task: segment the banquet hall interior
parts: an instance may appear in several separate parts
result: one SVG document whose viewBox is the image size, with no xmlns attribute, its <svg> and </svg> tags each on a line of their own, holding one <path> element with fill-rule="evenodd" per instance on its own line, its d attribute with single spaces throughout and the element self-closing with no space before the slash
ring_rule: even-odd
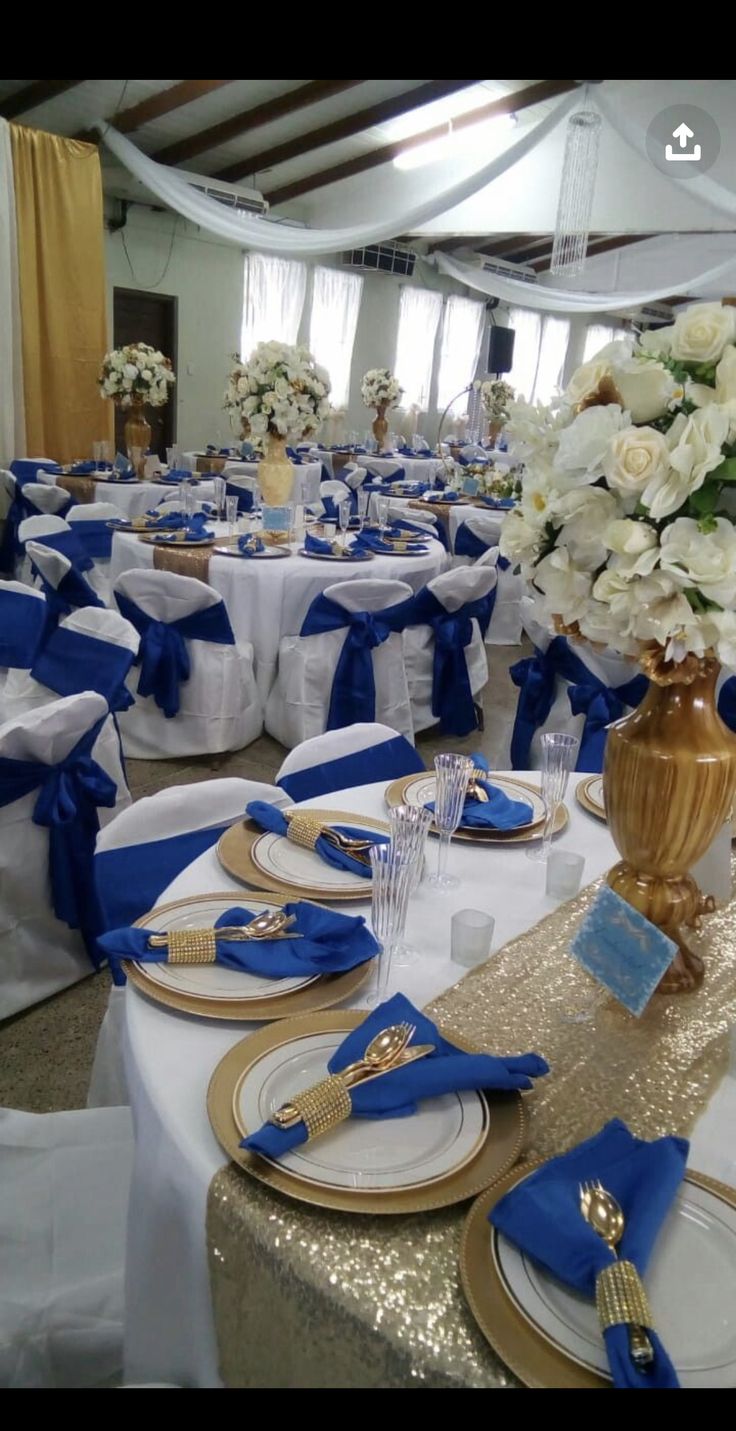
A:
<svg viewBox="0 0 736 1431">
<path fill-rule="evenodd" d="M 0 80 L 0 1387 L 7 1389 L 715 1389 L 736 1387 L 736 565 L 736 82 L 729 80 Z"/>
</svg>

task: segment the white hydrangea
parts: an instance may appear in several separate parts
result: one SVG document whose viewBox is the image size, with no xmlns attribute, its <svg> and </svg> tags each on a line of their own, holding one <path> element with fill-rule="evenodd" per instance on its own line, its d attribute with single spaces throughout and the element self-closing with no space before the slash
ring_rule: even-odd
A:
<svg viewBox="0 0 736 1431">
<path fill-rule="evenodd" d="M 128 345 L 105 354 L 98 379 L 101 398 L 114 400 L 120 407 L 127 408 L 134 402 L 155 407 L 164 405 L 168 399 L 171 386 L 176 382 L 170 360 L 149 345 L 140 343 Z"/>
</svg>

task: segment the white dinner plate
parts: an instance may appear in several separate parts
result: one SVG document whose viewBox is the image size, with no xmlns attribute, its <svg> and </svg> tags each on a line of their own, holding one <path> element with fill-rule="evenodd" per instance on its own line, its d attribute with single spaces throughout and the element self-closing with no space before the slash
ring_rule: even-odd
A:
<svg viewBox="0 0 736 1431">
<path fill-rule="evenodd" d="M 685 1180 L 660 1233 L 645 1278 L 657 1332 L 675 1367 L 683 1389 L 735 1388 L 736 1380 L 736 1209 L 707 1189 Z M 521 1314 L 544 1337 L 580 1365 L 609 1377 L 609 1370 L 594 1303 L 561 1284 L 500 1234 L 489 1227 L 492 1255 L 508 1294 Z"/>
<path fill-rule="evenodd" d="M 304 548 L 300 548 L 297 555 L 308 559 L 341 563 L 348 563 L 365 562 L 373 559 L 373 553 L 367 551 L 353 552 L 349 547 L 345 553 L 324 553 L 309 551 Z"/>
<path fill-rule="evenodd" d="M 467 1163 L 475 1155 L 486 1132 L 488 1109 L 481 1092 L 472 1091 L 447 1094 L 421 1102 L 413 1117 L 378 1119 L 350 1119 L 320 1138 L 291 1150 L 277 1161 L 281 1168 L 309 1183 L 332 1187 L 393 1191 L 438 1180 Z M 306 1035 L 278 1045 L 245 1072 L 234 1092 L 233 1112 L 243 1137 L 259 1128 L 290 1096 L 324 1079 L 328 1060 L 347 1034 L 347 1030 Z"/>
<path fill-rule="evenodd" d="M 510 778 L 498 776 L 490 772 L 488 778 L 489 782 L 511 799 L 529 804 L 532 809 L 532 816 L 530 820 L 512 828 L 508 833 L 526 829 L 544 819 L 546 811 L 545 803 L 539 793 L 518 784 Z M 418 775 L 415 780 L 407 784 L 405 799 L 408 805 L 424 807 L 435 799 L 436 787 L 436 776 L 428 772 L 426 776 Z M 460 829 L 464 828 L 478 832 L 478 826 L 463 825 L 461 822 Z"/>
<path fill-rule="evenodd" d="M 370 869 L 365 877 L 330 865 L 311 849 L 295 843 L 284 836 L 264 831 L 254 842 L 250 853 L 253 864 L 265 875 L 298 889 L 302 888 L 307 892 L 317 889 L 326 898 L 332 889 L 341 893 L 351 891 L 369 898 L 371 885 Z M 348 826 L 352 829 L 387 834 L 386 824 L 363 816 L 337 820 L 328 818 L 320 811 L 311 811 L 327 825 Z"/>
<path fill-rule="evenodd" d="M 254 552 L 247 556 L 235 546 L 214 545 L 214 554 L 245 560 L 279 559 L 291 556 L 291 550 L 287 547 L 268 546 L 259 552 Z"/>
<path fill-rule="evenodd" d="M 218 965 L 196 965 L 138 962 L 137 966 L 149 981 L 174 992 L 214 1000 L 247 1000 L 277 997 L 312 983 L 317 976 L 272 979 L 247 972 L 228 969 Z M 226 910 L 237 906 L 260 913 L 281 907 L 246 894 L 240 897 L 234 892 L 191 901 L 189 906 L 185 901 L 175 910 L 153 911 L 145 917 L 145 927 L 156 932 L 180 929 L 211 927 Z"/>
<path fill-rule="evenodd" d="M 601 814 L 605 816 L 605 805 L 603 791 L 603 781 L 602 776 L 598 776 L 586 782 L 585 792 L 589 801 L 600 809 Z"/>
</svg>

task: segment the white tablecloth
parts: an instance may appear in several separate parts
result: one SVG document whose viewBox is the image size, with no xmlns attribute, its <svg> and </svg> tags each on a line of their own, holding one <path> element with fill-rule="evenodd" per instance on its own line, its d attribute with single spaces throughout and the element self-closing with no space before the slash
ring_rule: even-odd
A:
<svg viewBox="0 0 736 1431">
<path fill-rule="evenodd" d="M 319 489 L 322 473 L 321 461 L 311 460 L 297 464 L 292 464 L 294 475 L 294 484 L 289 500 L 298 503 L 314 501 L 319 500 Z M 229 481 L 237 480 L 238 475 L 258 478 L 259 462 L 227 462 L 222 474 Z"/>
<path fill-rule="evenodd" d="M 443 466 L 441 459 L 429 458 L 403 457 L 399 454 L 392 456 L 377 456 L 359 453 L 349 459 L 357 465 L 365 467 L 369 462 L 372 470 L 382 475 L 390 474 L 399 466 L 404 469 L 407 481 L 432 483 L 435 475 Z M 333 469 L 332 458 L 333 454 L 329 452 L 321 452 L 314 448 L 309 455 L 311 459 L 319 459 L 331 474 Z M 334 475 L 340 480 L 341 474 L 338 470 Z"/>
<path fill-rule="evenodd" d="M 271 560 L 240 560 L 232 557 L 212 555 L 209 565 L 209 583 L 224 599 L 236 639 L 253 643 L 257 684 L 261 699 L 265 702 L 275 676 L 279 644 L 282 636 L 298 634 L 309 606 L 315 597 L 335 582 L 353 579 L 401 579 L 416 591 L 447 567 L 447 556 L 439 542 L 431 541 L 426 556 L 377 556 L 369 563 L 340 564 L 300 557 L 294 544 L 291 558 Z M 115 532 L 113 540 L 110 573 L 111 583 L 123 572 L 135 567 L 149 568 L 153 566 L 153 546 L 140 541 L 135 533 Z M 207 526 L 217 534 L 226 534 L 227 527 L 214 521 Z"/>
<path fill-rule="evenodd" d="M 177 488 L 158 482 L 114 482 L 96 481 L 94 501 L 113 503 L 127 518 L 138 516 L 174 496 Z"/>
<path fill-rule="evenodd" d="M 205 1216 L 208 1182 L 226 1159 L 211 1130 L 206 1112 L 206 1091 L 212 1071 L 228 1049 L 254 1029 L 253 1025 L 208 1022 L 161 1009 L 129 986 L 126 991 L 126 1062 L 136 1134 L 136 1158 L 129 1222 L 126 1289 L 126 1379 L 130 1381 L 167 1381 L 183 1386 L 219 1386 L 206 1257 Z M 555 906 L 544 894 L 545 865 L 528 862 L 523 847 L 496 847 L 491 851 L 456 842 L 450 850 L 450 869 L 461 877 L 461 886 L 445 896 L 424 887 L 411 904 L 406 936 L 423 951 L 414 967 L 393 969 L 388 993 L 400 990 L 421 1006 L 461 978 L 464 971 L 449 959 L 450 917 L 455 910 L 471 906 L 492 912 L 496 919 L 495 950 L 537 922 Z M 736 1078 L 732 1069 L 696 1126 L 692 1141 L 691 1165 L 732 1184 L 736 1181 Z M 571 823 L 562 845 L 586 854 L 585 883 L 595 879 L 610 866 L 616 855 L 606 826 L 578 809 L 572 787 L 568 795 Z M 212 851 L 192 863 L 162 894 L 160 903 L 200 893 L 244 889 L 225 874 Z M 383 784 L 363 786 L 340 795 L 340 805 L 356 812 L 380 816 L 384 811 Z M 334 808 L 335 794 L 308 803 Z M 368 906 L 350 905 L 350 913 L 368 913 Z M 538 783 L 538 775 L 526 774 L 523 778 Z"/>
</svg>

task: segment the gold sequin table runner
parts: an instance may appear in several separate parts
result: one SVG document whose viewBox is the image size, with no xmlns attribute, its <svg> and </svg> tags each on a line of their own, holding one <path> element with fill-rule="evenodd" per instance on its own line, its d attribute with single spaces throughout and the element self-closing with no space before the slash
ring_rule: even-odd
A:
<svg viewBox="0 0 736 1431">
<path fill-rule="evenodd" d="M 429 1214 L 384 1218 L 327 1213 L 298 1204 L 260 1185 L 230 1163 L 214 1176 L 208 1193 L 207 1236 L 211 1286 L 222 1378 L 229 1386 L 378 1387 L 506 1387 L 518 1384 L 478 1332 L 460 1290 L 457 1264 L 460 1235 L 467 1205 Z M 568 954 L 569 940 L 598 887 L 598 882 L 507 945 L 487 963 L 433 1001 L 426 1011 L 446 1028 L 495 1053 L 540 1052 L 552 1069 L 525 1101 L 531 1122 L 527 1155 L 549 1157 L 588 1137 L 612 1116 L 621 1116 L 638 1135 L 689 1134 L 728 1066 L 729 1025 L 736 1022 L 736 901 L 707 919 L 693 941 L 705 962 L 705 981 L 697 994 L 654 999 L 639 1021 L 604 995 Z"/>
<path fill-rule="evenodd" d="M 88 476 L 65 475 L 57 477 L 56 485 L 66 491 L 81 504 L 90 504 L 96 502 L 96 483 L 94 479 Z"/>
<path fill-rule="evenodd" d="M 188 549 L 185 544 L 153 546 L 154 568 L 192 577 L 208 583 L 209 573 L 210 548 L 198 549 L 192 547 Z"/>
</svg>

